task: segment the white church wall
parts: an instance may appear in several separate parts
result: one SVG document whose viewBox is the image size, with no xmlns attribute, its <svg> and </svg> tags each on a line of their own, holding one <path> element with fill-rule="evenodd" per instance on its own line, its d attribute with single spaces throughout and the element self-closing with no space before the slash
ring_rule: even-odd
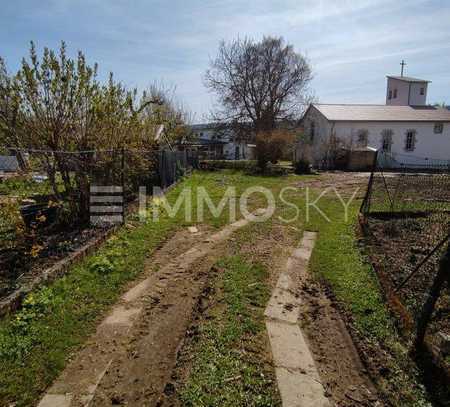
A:
<svg viewBox="0 0 450 407">
<path fill-rule="evenodd" d="M 329 137 L 331 133 L 331 123 L 313 106 L 311 106 L 306 113 L 303 120 L 304 133 L 305 137 L 304 143 L 310 143 L 311 148 L 307 148 L 311 155 L 310 159 L 315 163 L 321 160 L 324 156 L 327 150 L 329 141 Z M 311 137 L 313 124 L 314 122 L 314 135 L 312 139 Z M 304 149 L 304 145 L 299 144 L 298 149 Z M 296 156 L 300 156 L 300 152 L 296 152 Z"/>
<path fill-rule="evenodd" d="M 422 106 L 426 105 L 426 101 L 427 89 L 428 84 L 425 82 L 421 83 L 411 83 L 410 96 L 409 104 L 412 106 Z M 421 95 L 421 89 L 423 89 L 423 95 Z"/>
<path fill-rule="evenodd" d="M 434 134 L 434 127 L 435 123 L 403 122 L 337 122 L 334 128 L 336 136 L 344 140 L 348 143 L 356 147 L 358 144 L 358 134 L 360 130 L 368 130 L 368 146 L 380 149 L 382 146 L 382 135 L 383 131 L 389 129 L 393 131 L 392 138 L 391 152 L 398 155 L 409 156 L 411 160 L 416 157 L 421 158 L 444 160 L 450 160 L 450 123 L 443 123 L 443 132 L 439 134 Z M 414 150 L 408 152 L 405 148 L 406 142 L 406 132 L 409 130 L 414 130 L 416 135 Z"/>
</svg>

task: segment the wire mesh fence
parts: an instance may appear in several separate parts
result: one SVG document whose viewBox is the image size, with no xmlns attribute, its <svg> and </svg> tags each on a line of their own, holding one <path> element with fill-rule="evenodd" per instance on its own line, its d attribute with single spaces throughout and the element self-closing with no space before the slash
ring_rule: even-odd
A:
<svg viewBox="0 0 450 407">
<path fill-rule="evenodd" d="M 379 151 L 378 154 L 378 165 L 382 168 L 392 170 L 399 170 L 407 172 L 416 172 L 416 171 L 437 173 L 435 172 L 450 172 L 450 160 L 437 159 L 433 158 L 421 157 L 410 154 L 404 154 Z"/>
<path fill-rule="evenodd" d="M 199 169 L 199 160 L 197 152 L 187 150 L 183 151 L 163 151 L 165 150 L 159 152 L 159 173 L 160 175 L 159 180 L 159 184 L 162 188 L 166 188 L 173 184 L 181 177 L 192 169 Z"/>
<path fill-rule="evenodd" d="M 199 165 L 195 152 L 119 149 L 121 150 L 67 151 L 16 150 L 12 154 L 16 161 L 15 170 L 8 164 L 11 170 L 0 172 L 0 298 L 36 271 L 75 250 L 101 232 L 100 228 L 108 228 L 124 221 L 125 212 L 135 209 L 140 187 L 145 187 L 149 194 L 154 186 L 166 188 Z"/>
<path fill-rule="evenodd" d="M 447 250 L 450 236 L 450 176 L 448 163 L 437 160 L 429 160 L 413 157 L 408 161 L 402 157 L 386 154 L 380 154 L 370 177 L 367 193 L 361 207 L 361 212 L 370 256 L 388 297 L 394 298 L 394 306 L 406 332 L 415 332 L 438 271 L 440 262 Z M 450 321 L 449 317 L 450 301 L 448 286 L 439 296 L 429 328 L 429 333 L 436 341 L 443 335 L 450 335 Z"/>
</svg>

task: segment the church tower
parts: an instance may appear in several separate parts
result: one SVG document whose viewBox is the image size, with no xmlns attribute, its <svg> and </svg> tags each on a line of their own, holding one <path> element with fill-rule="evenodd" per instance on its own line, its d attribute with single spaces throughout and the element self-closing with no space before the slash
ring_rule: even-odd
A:
<svg viewBox="0 0 450 407">
<path fill-rule="evenodd" d="M 386 105 L 407 106 L 425 106 L 426 104 L 427 88 L 430 81 L 409 77 L 403 75 L 404 67 L 406 65 L 403 60 L 401 64 L 402 67 L 400 76 L 387 76 Z"/>
</svg>

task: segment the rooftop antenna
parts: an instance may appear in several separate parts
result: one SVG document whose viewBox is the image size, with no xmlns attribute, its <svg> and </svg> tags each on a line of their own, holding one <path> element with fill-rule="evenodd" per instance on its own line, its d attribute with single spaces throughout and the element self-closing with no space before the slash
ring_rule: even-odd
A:
<svg viewBox="0 0 450 407">
<path fill-rule="evenodd" d="M 403 59 L 401 63 L 400 62 L 401 68 L 401 77 L 405 76 L 403 75 L 404 73 L 404 67 L 407 65 Z"/>
</svg>

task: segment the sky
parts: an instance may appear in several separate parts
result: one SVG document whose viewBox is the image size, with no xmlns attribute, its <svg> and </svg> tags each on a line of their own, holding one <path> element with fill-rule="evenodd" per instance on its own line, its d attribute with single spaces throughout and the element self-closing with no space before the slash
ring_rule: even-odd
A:
<svg viewBox="0 0 450 407">
<path fill-rule="evenodd" d="M 35 42 L 40 51 L 45 46 L 56 49 L 62 39 L 73 56 L 79 49 L 85 53 L 90 63 L 98 62 L 100 78 L 106 78 L 109 71 L 114 72 L 115 78 L 127 85 L 142 90 L 155 82 L 163 83 L 167 87 L 176 87 L 177 98 L 193 115 L 193 122 L 206 122 L 216 99 L 203 85 L 203 78 L 210 61 L 216 55 L 220 40 L 230 41 L 238 37 L 249 37 L 257 40 L 266 35 L 281 36 L 299 52 L 307 56 L 313 68 L 314 77 L 310 89 L 321 103 L 385 103 L 386 74 L 399 75 L 402 58 L 407 64 L 404 74 L 429 80 L 428 103 L 450 102 L 450 0 L 314 0 L 246 0 L 146 0 L 1 0 L 0 13 L 0 53 L 11 71 L 16 71 L 23 56 L 27 56 L 30 39 Z"/>
</svg>

